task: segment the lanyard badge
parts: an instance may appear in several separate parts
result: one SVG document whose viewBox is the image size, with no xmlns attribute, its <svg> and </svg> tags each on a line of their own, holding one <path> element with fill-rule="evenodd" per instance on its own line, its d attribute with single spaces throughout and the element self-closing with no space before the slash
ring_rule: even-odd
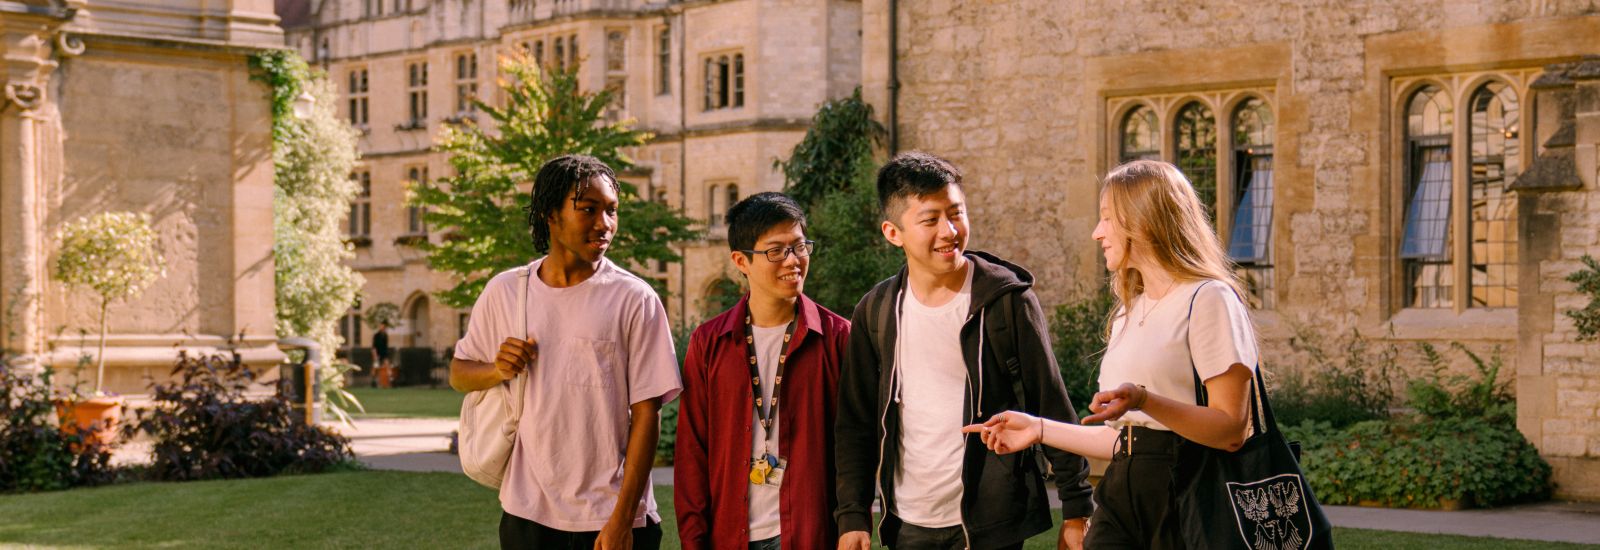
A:
<svg viewBox="0 0 1600 550">
<path fill-rule="evenodd" d="M 775 422 L 778 417 L 780 392 L 786 365 L 789 345 L 798 323 L 799 313 L 797 306 L 794 318 L 788 326 L 784 335 L 773 382 L 772 396 L 769 403 L 764 403 L 753 328 L 753 317 L 747 313 L 745 320 L 745 338 L 750 372 L 755 414 L 766 435 L 762 455 L 751 458 L 750 483 L 757 485 L 780 485 L 788 462 L 770 451 L 776 437 Z"/>
</svg>

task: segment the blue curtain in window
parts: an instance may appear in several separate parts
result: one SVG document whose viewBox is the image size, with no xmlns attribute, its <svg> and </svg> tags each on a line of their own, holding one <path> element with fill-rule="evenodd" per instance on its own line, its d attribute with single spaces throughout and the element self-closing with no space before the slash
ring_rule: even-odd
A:
<svg viewBox="0 0 1600 550">
<path fill-rule="evenodd" d="M 1406 207 L 1401 253 L 1401 258 L 1414 259 L 1443 259 L 1447 254 L 1447 244 L 1451 198 L 1451 181 L 1449 147 L 1425 147 L 1419 149 L 1416 157 L 1421 164 L 1421 170 Z"/>
<path fill-rule="evenodd" d="M 1233 221 L 1228 254 L 1236 261 L 1242 263 L 1257 263 L 1266 261 L 1272 218 L 1273 196 L 1273 177 L 1272 156 L 1240 154 L 1235 164 L 1241 168 L 1238 200 Z"/>
</svg>

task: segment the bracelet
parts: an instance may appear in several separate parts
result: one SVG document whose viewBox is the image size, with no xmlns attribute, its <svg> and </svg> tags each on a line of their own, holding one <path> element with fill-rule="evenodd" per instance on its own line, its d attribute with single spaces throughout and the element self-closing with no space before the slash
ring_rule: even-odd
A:
<svg viewBox="0 0 1600 550">
<path fill-rule="evenodd" d="M 1143 405 L 1147 402 L 1149 394 L 1148 389 L 1144 385 L 1136 384 L 1136 385 L 1141 391 L 1141 398 L 1138 404 L 1130 407 L 1130 410 L 1141 410 Z"/>
<path fill-rule="evenodd" d="M 1038 439 L 1035 443 L 1035 445 L 1043 445 L 1044 427 L 1043 416 L 1036 417 L 1039 423 L 1039 435 Z"/>
</svg>

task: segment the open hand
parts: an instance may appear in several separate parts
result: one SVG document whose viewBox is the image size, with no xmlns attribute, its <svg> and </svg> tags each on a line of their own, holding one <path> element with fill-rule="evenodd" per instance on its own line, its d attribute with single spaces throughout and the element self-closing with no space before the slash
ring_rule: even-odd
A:
<svg viewBox="0 0 1600 550">
<path fill-rule="evenodd" d="M 979 433 L 984 444 L 997 454 L 1008 454 L 1022 450 L 1040 441 L 1042 436 L 1042 422 L 1037 418 L 1019 411 L 1007 411 L 998 414 L 983 424 L 968 425 L 962 428 L 962 433 Z"/>
<path fill-rule="evenodd" d="M 1148 398 L 1148 392 L 1144 387 L 1129 383 L 1124 383 L 1116 388 L 1109 390 L 1098 392 L 1093 396 L 1089 409 L 1093 414 L 1082 419 L 1081 423 L 1085 425 L 1119 419 L 1128 412 L 1139 410 L 1145 403 Z"/>
<path fill-rule="evenodd" d="M 537 343 L 530 339 L 526 340 L 509 337 L 500 345 L 495 362 L 495 370 L 502 380 L 511 380 L 533 366 L 538 356 Z"/>
</svg>

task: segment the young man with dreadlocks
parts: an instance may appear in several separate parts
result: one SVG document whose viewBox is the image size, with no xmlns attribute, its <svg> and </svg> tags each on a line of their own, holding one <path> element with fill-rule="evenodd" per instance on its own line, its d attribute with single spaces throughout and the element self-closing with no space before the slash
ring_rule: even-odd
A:
<svg viewBox="0 0 1600 550">
<path fill-rule="evenodd" d="M 519 375 L 528 376 L 515 443 L 500 492 L 502 509 L 499 533 L 502 548 L 658 548 L 663 534 L 649 479 L 659 433 L 659 408 L 682 390 L 670 330 L 664 307 L 650 285 L 604 258 L 617 229 L 619 189 L 612 169 L 593 157 L 568 154 L 547 162 L 536 175 L 528 215 L 535 247 L 546 256 L 532 261 L 526 279 L 513 270 L 493 276 L 473 307 L 465 336 L 457 344 L 450 374 L 451 386 L 462 392 L 485 390 Z M 517 304 L 518 284 L 526 284 L 526 304 Z"/>
</svg>

